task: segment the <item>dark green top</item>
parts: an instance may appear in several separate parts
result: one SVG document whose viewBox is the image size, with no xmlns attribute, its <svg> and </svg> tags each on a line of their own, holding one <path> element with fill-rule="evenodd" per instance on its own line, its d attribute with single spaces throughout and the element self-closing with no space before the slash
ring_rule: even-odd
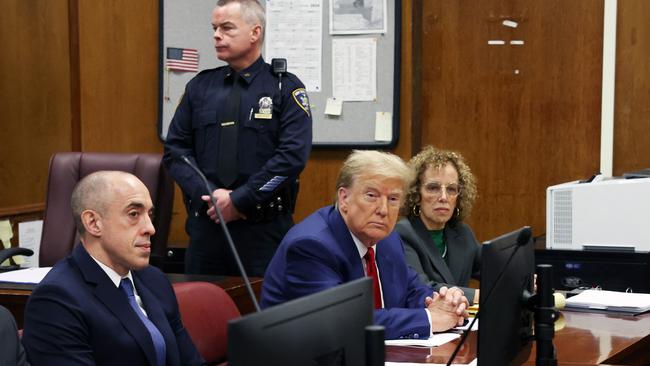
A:
<svg viewBox="0 0 650 366">
<path fill-rule="evenodd" d="M 438 230 L 428 230 L 429 234 L 441 256 L 447 261 L 447 251 L 446 244 L 444 240 L 444 229 L 440 229 Z"/>
</svg>

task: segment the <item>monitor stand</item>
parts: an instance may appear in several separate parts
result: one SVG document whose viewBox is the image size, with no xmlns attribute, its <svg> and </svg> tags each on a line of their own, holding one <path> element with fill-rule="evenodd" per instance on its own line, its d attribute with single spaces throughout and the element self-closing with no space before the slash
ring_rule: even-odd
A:
<svg viewBox="0 0 650 366">
<path fill-rule="evenodd" d="M 557 365 L 556 350 L 553 343 L 554 333 L 554 324 L 557 317 L 557 313 L 554 308 L 554 301 L 552 283 L 552 265 L 542 264 L 537 265 L 537 274 L 538 294 L 534 308 L 536 351 L 536 366 L 553 366 Z"/>
<path fill-rule="evenodd" d="M 365 340 L 366 362 L 366 366 L 385 366 L 385 330 L 384 326 L 376 325 L 370 325 L 365 327 Z"/>
</svg>

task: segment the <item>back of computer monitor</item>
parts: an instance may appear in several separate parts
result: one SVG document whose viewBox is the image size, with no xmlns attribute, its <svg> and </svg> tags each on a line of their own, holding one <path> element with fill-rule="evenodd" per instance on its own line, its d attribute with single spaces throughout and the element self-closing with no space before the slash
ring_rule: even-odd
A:
<svg viewBox="0 0 650 366">
<path fill-rule="evenodd" d="M 532 239 L 524 244 L 517 241 L 523 230 L 530 230 L 527 226 L 484 243 L 482 247 L 482 262 L 480 288 L 480 317 L 478 337 L 478 366 L 518 364 L 520 358 L 527 358 L 526 348 L 530 351 L 530 338 L 532 334 L 532 313 L 525 309 L 523 299 L 524 290 L 533 291 L 534 273 L 535 266 Z M 517 250 L 511 261 L 507 264 L 509 257 Z M 504 272 L 500 280 L 496 282 L 500 272 Z M 485 297 L 492 288 L 487 302 Z"/>
<path fill-rule="evenodd" d="M 363 278 L 306 297 L 300 298 L 230 322 L 228 328 L 228 363 L 232 366 L 264 365 L 268 366 L 281 365 L 350 366 L 365 365 L 365 327 L 373 323 L 373 311 L 372 281 L 368 278 Z"/>
</svg>

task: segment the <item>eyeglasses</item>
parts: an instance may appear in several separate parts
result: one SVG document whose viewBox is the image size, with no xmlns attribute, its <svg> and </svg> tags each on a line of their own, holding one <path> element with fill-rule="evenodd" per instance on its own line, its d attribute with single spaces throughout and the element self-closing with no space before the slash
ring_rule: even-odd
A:
<svg viewBox="0 0 650 366">
<path fill-rule="evenodd" d="M 453 198 L 457 197 L 460 193 L 461 189 L 458 183 L 453 183 L 446 185 L 441 184 L 438 182 L 432 182 L 425 185 L 424 188 L 426 192 L 435 196 L 438 197 L 442 196 L 443 189 L 449 198 Z"/>
</svg>

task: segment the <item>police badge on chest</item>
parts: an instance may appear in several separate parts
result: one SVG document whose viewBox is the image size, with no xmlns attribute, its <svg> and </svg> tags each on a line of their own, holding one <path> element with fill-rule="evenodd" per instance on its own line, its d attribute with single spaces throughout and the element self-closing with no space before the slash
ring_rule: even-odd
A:
<svg viewBox="0 0 650 366">
<path fill-rule="evenodd" d="M 258 111 L 254 115 L 255 119 L 272 119 L 273 102 L 271 97 L 267 96 L 259 98 L 258 107 Z"/>
</svg>

